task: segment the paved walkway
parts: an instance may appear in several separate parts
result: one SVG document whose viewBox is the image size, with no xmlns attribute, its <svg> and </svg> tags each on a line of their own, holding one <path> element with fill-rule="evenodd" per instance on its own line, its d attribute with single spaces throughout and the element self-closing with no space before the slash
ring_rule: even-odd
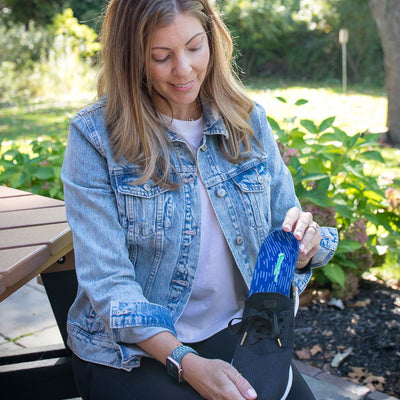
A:
<svg viewBox="0 0 400 400">
<path fill-rule="evenodd" d="M 33 280 L 2 302 L 0 304 L 0 358 L 2 352 L 24 348 L 63 343 L 49 303 L 44 288 Z M 340 378 L 301 362 L 295 362 L 298 368 L 309 384 L 317 400 L 398 400 L 381 392 L 371 392 L 368 388 L 354 384 L 344 379 Z"/>
</svg>

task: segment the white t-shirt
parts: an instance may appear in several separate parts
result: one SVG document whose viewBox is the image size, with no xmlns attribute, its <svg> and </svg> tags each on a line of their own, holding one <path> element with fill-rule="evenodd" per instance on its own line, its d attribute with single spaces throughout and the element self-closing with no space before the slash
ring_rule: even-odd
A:
<svg viewBox="0 0 400 400">
<path fill-rule="evenodd" d="M 241 317 L 247 292 L 245 284 L 235 263 L 203 183 L 198 174 L 201 203 L 201 239 L 199 260 L 191 295 L 185 309 L 175 325 L 178 339 L 183 342 L 188 343 L 201 341 L 226 328 L 230 319 Z M 204 127 L 203 118 L 193 121 L 173 120 L 169 128 L 184 138 L 196 154 L 203 134 Z"/>
</svg>

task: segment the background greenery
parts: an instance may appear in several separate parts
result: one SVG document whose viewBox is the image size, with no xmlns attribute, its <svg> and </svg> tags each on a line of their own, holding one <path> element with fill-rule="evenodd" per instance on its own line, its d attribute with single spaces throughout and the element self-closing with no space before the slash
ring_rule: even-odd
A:
<svg viewBox="0 0 400 400">
<path fill-rule="evenodd" d="M 367 81 L 378 85 L 382 84 L 384 77 L 381 47 L 374 20 L 372 20 L 367 0 L 268 0 L 217 0 L 225 20 L 235 38 L 238 50 L 237 55 L 238 64 L 246 74 L 256 76 L 275 76 L 305 80 L 341 79 L 341 46 L 338 40 L 338 33 L 341 28 L 347 28 L 349 32 L 348 55 L 349 79 L 355 82 Z"/>
<path fill-rule="evenodd" d="M 376 87 L 383 86 L 384 72 L 380 40 L 366 0 L 215 0 L 235 40 L 238 71 L 252 77 L 275 77 L 305 81 L 341 81 L 341 46 L 338 41 L 339 30 L 346 27 L 349 31 L 348 56 L 348 78 L 350 83 L 365 82 Z M 72 83 L 85 91 L 88 79 L 78 79 L 94 72 L 89 68 L 96 65 L 95 55 L 99 47 L 95 35 L 101 24 L 101 16 L 106 0 L 0 0 L 0 100 L 48 94 L 63 84 L 70 90 Z"/>
<path fill-rule="evenodd" d="M 341 238 L 339 250 L 330 264 L 316 272 L 315 277 L 321 284 L 330 283 L 339 297 L 347 298 L 356 292 L 358 279 L 367 270 L 385 278 L 400 280 L 400 216 L 400 150 L 383 147 L 377 134 L 385 129 L 387 103 L 383 85 L 382 50 L 366 0 L 216 0 L 233 35 L 237 46 L 236 56 L 238 68 L 251 96 L 265 106 L 285 160 L 293 175 L 298 195 L 305 209 L 311 210 L 320 224 L 338 226 Z M 69 122 L 76 110 L 94 99 L 98 68 L 96 55 L 100 48 L 97 33 L 103 0 L 27 0 L 0 0 L 0 183 L 52 197 L 63 198 L 60 174 Z M 349 27 L 349 91 L 347 95 L 341 93 L 341 52 L 337 37 L 341 27 Z M 25 12 L 28 6 L 34 11 L 30 14 Z"/>
</svg>

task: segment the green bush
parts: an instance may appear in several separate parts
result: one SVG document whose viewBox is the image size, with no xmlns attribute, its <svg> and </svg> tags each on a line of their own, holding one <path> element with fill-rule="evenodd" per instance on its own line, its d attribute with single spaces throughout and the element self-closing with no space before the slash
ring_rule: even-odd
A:
<svg viewBox="0 0 400 400">
<path fill-rule="evenodd" d="M 296 192 L 304 209 L 312 212 L 319 225 L 337 226 L 339 232 L 340 242 L 334 257 L 328 265 L 315 271 L 315 279 L 320 282 L 332 282 L 338 296 L 347 297 L 354 294 L 357 279 L 365 272 L 384 263 L 387 249 L 399 247 L 400 241 L 400 217 L 399 208 L 392 205 L 397 201 L 393 191 L 389 189 L 390 180 L 379 179 L 366 173 L 364 166 L 367 163 L 385 163 L 378 149 L 378 134 L 358 134 L 350 136 L 340 129 L 334 126 L 335 117 L 328 118 L 318 124 L 306 119 L 298 121 L 296 117 L 286 119 L 285 130 L 272 118 L 268 119 L 277 136 L 283 159 L 288 166 L 293 176 Z M 306 104 L 308 100 L 300 99 L 294 105 L 299 106 Z M 286 99 L 278 98 L 281 102 L 286 103 Z"/>
<path fill-rule="evenodd" d="M 18 189 L 25 190 L 37 194 L 60 199 L 64 199 L 62 183 L 60 177 L 61 170 L 65 149 L 65 142 L 61 141 L 56 134 L 46 140 L 37 139 L 24 144 L 18 141 L 14 141 L 6 143 L 0 143 L 0 185 L 4 185 Z"/>
<path fill-rule="evenodd" d="M 384 79 L 383 57 L 379 37 L 366 0 L 321 0 L 307 1 L 271 0 L 218 0 L 217 2 L 226 23 L 235 38 L 237 50 L 236 56 L 240 69 L 249 76 L 277 76 L 297 80 L 324 80 L 341 79 L 342 70 L 341 63 L 341 46 L 338 41 L 339 29 L 348 28 L 351 36 L 347 47 L 348 61 L 348 74 L 349 82 L 359 82 L 368 81 L 382 86 Z"/>
<path fill-rule="evenodd" d="M 56 15 L 52 25 L 50 25 L 49 30 L 55 38 L 60 37 L 68 38 L 70 42 L 69 46 L 77 50 L 82 58 L 89 58 L 94 56 L 100 49 L 100 44 L 97 40 L 97 35 L 95 31 L 84 24 L 80 24 L 77 18 L 75 18 L 72 9 L 68 8 L 63 11 L 63 13 Z"/>
<path fill-rule="evenodd" d="M 71 10 L 67 9 L 61 14 L 56 16 L 52 25 L 45 27 L 36 26 L 32 21 L 26 26 L 22 24 L 6 22 L 0 17 L 0 101 L 12 102 L 34 97 L 54 95 L 58 97 L 75 92 L 86 92 L 93 89 L 95 85 L 97 70 L 94 65 L 93 58 L 101 46 L 97 41 L 97 34 L 90 28 L 85 25 L 81 25 L 73 15 Z"/>
</svg>

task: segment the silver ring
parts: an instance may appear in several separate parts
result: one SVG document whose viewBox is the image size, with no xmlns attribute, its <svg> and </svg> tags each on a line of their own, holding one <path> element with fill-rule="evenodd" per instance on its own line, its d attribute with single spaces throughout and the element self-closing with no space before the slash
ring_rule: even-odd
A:
<svg viewBox="0 0 400 400">
<path fill-rule="evenodd" d="M 242 376 L 241 372 L 240 374 L 239 372 L 233 382 L 236 386 L 237 381 L 240 376 Z"/>
<path fill-rule="evenodd" d="M 319 226 L 319 224 L 314 221 L 312 222 L 311 222 L 309 226 L 308 227 L 308 228 L 312 228 L 317 232 L 318 232 Z"/>
</svg>

